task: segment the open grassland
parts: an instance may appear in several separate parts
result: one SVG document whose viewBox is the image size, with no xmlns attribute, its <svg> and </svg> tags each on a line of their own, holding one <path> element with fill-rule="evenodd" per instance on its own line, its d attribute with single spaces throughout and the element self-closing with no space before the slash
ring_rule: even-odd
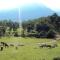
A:
<svg viewBox="0 0 60 60">
<path fill-rule="evenodd" d="M 32 38 L 28 38 L 14 37 L 5 37 L 3 38 L 4 37 L 0 38 L 0 41 L 3 41 L 8 43 L 9 41 L 9 43 L 13 42 L 14 43 L 19 43 L 17 42 L 22 43 L 25 45 L 23 46 L 18 46 L 18 49 L 14 48 L 16 47 L 14 46 L 15 47 L 11 46 L 8 48 L 4 48 L 3 51 L 0 51 L 0 60 L 45 60 L 43 59 L 48 60 L 52 60 L 54 57 L 59 56 L 60 58 L 60 41 L 55 42 L 58 44 L 58 47 L 50 49 L 48 48 L 40 48 L 38 45 L 38 43 L 44 43 L 53 41 L 50 39 L 44 39 Z"/>
</svg>

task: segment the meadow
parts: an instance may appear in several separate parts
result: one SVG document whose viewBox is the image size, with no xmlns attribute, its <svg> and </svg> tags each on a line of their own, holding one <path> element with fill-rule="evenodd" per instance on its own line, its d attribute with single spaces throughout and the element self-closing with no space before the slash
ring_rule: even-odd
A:
<svg viewBox="0 0 60 60">
<path fill-rule="evenodd" d="M 31 38 L 25 37 L 27 38 L 17 37 L 3 37 L 1 38 L 0 39 L 0 43 L 2 41 L 8 43 L 22 43 L 25 45 L 23 46 L 18 46 L 18 49 L 15 48 L 15 46 L 11 46 L 8 48 L 4 48 L 3 51 L 0 51 L 0 60 L 53 60 L 53 58 L 58 56 L 59 58 L 60 56 L 60 43 L 59 39 L 56 43 L 58 44 L 58 47 L 50 49 L 48 48 L 40 48 L 38 44 L 38 43 L 42 43 L 51 42 L 52 40 L 53 39 L 48 39 L 42 38 L 44 39 L 38 38 Z"/>
</svg>

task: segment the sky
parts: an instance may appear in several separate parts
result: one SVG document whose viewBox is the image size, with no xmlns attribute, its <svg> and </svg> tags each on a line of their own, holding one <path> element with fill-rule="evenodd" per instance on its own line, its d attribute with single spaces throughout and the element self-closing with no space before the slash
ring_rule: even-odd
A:
<svg viewBox="0 0 60 60">
<path fill-rule="evenodd" d="M 60 0 L 19 0 L 19 2 L 20 4 L 19 4 L 19 8 L 20 8 L 20 14 L 21 14 L 20 17 L 21 15 L 25 15 L 25 14 L 22 14 L 23 12 L 21 10 L 23 10 L 23 9 L 26 10 L 27 6 L 29 10 L 30 6 L 32 6 L 32 5 L 38 5 L 38 6 L 43 7 L 43 6 L 46 6 L 48 8 L 53 11 L 56 12 L 58 14 L 57 12 L 60 12 Z M 26 15 L 30 15 L 31 18 L 31 15 L 33 15 L 33 14 L 30 14 L 30 12 L 28 12 L 28 10 L 27 11 L 28 14 L 26 14 Z M 41 10 L 42 14 L 44 13 Z M 30 10 L 33 9 L 32 8 Z M 26 18 L 28 18 L 28 16 Z M 25 17 L 25 16 L 22 16 Z M 60 13 L 59 14 L 60 15 Z M 34 8 L 34 7 L 33 7 Z M 32 13 L 32 12 L 31 13 Z M 38 16 L 38 15 L 37 16 Z"/>
<path fill-rule="evenodd" d="M 59 11 L 60 9 L 60 0 L 0 0 L 0 11 L 3 10 L 8 10 L 16 8 L 20 8 L 26 6 L 26 5 L 37 4 L 42 5 L 43 4 L 49 8 L 55 11 Z"/>
<path fill-rule="evenodd" d="M 20 0 L 0 0 L 0 11 L 3 10 L 8 10 L 16 8 L 20 7 L 19 6 L 19 2 L 18 1 Z"/>
<path fill-rule="evenodd" d="M 46 6 L 54 11 L 59 11 L 60 9 L 60 0 L 19 0 L 20 6 L 21 7 L 23 7 L 27 5 L 35 4 L 42 5 L 42 4 Z"/>
<path fill-rule="evenodd" d="M 6 11 L 8 11 L 16 9 L 18 14 L 19 19 L 20 17 L 20 13 L 21 13 L 20 9 L 23 7 L 30 5 L 37 4 L 41 6 L 44 5 L 52 10 L 56 12 L 59 11 L 60 11 L 60 0 L 0 0 L 0 12 L 3 11 L 1 12 Z"/>
<path fill-rule="evenodd" d="M 19 20 L 19 0 L 0 0 L 0 20 L 7 20 L 5 19 L 10 20 L 15 20 L 13 21 Z"/>
</svg>

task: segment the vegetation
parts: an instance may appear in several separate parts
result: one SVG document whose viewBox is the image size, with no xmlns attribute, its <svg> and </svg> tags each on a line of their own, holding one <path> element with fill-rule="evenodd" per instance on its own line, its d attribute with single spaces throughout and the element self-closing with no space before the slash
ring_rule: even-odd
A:
<svg viewBox="0 0 60 60">
<path fill-rule="evenodd" d="M 58 16 L 55 12 L 53 15 L 45 17 L 43 17 L 36 19 L 25 21 L 22 22 L 22 26 L 24 30 L 22 31 L 26 32 L 23 34 L 26 34 L 27 31 L 27 37 L 30 33 L 30 37 L 32 34 L 32 36 L 39 37 L 47 37 L 45 38 L 49 37 L 47 38 L 54 38 L 56 33 L 59 33 L 60 35 L 60 16 Z M 50 37 L 50 36 L 51 36 L 52 37 Z"/>
<path fill-rule="evenodd" d="M 51 39 L 44 39 L 46 38 L 42 39 L 35 38 L 31 38 L 25 37 L 27 38 L 13 37 L 8 38 L 10 37 L 3 37 L 5 38 L 1 38 L 0 41 L 1 42 L 2 41 L 8 43 L 21 43 L 19 44 L 23 43 L 25 45 L 23 46 L 18 46 L 18 47 L 17 51 L 15 47 L 17 46 L 15 45 L 16 46 L 11 46 L 7 48 L 3 48 L 3 51 L 0 51 L 0 59 L 3 60 L 8 60 L 6 59 L 11 60 L 52 60 L 56 57 L 60 57 L 60 40 L 56 42 L 58 45 L 58 47 L 54 48 L 49 49 L 51 48 L 40 48 L 38 44 L 39 43 L 53 42 L 52 41 Z"/>
<path fill-rule="evenodd" d="M 8 60 L 6 59 L 11 60 L 59 60 L 60 58 L 60 39 L 56 40 L 52 39 L 47 39 L 50 38 L 55 38 L 56 36 L 56 34 L 60 34 L 60 16 L 58 16 L 55 12 L 53 15 L 45 17 L 43 17 L 36 19 L 25 21 L 23 21 L 21 26 L 23 27 L 19 27 L 19 22 L 14 22 L 10 20 L 9 21 L 7 20 L 0 21 L 0 38 L 1 36 L 0 41 L 0 60 Z M 20 33 L 21 35 L 23 37 L 20 37 Z M 6 47 L 7 45 L 7 49 Z"/>
<path fill-rule="evenodd" d="M 17 30 L 19 27 L 19 23 L 18 22 L 14 22 L 10 20 L 9 21 L 7 20 L 2 20 L 4 21 L 0 21 L 0 36 L 7 36 L 13 34 L 11 35 L 16 35 L 17 34 Z"/>
</svg>

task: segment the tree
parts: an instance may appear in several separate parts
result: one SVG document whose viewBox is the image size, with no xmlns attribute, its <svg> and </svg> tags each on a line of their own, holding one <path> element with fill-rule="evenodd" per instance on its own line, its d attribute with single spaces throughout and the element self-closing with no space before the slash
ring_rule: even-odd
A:
<svg viewBox="0 0 60 60">
<path fill-rule="evenodd" d="M 47 38 L 55 38 L 56 36 L 56 32 L 53 30 L 49 30 L 47 36 Z"/>
<path fill-rule="evenodd" d="M 52 23 L 53 23 L 57 20 L 58 16 L 55 12 L 54 14 L 50 16 L 51 22 Z"/>
</svg>

